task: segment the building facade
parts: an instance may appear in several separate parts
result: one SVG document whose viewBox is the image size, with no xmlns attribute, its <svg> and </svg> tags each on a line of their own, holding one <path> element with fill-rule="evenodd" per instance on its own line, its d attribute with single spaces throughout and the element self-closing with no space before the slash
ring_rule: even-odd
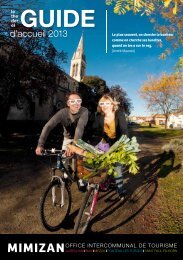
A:
<svg viewBox="0 0 183 260">
<path fill-rule="evenodd" d="M 173 113 L 175 114 L 171 114 L 168 119 L 167 124 L 168 128 L 178 128 L 182 129 L 183 127 L 183 113 Z"/>
<path fill-rule="evenodd" d="M 57 89 L 56 93 L 52 96 L 48 98 L 46 102 L 40 104 L 40 100 L 36 96 L 32 96 L 32 102 L 34 109 L 33 108 L 34 113 L 30 114 L 29 104 L 25 102 L 22 108 L 20 109 L 15 106 L 11 106 L 9 112 L 7 119 L 10 120 L 38 120 L 45 121 L 49 119 L 55 112 L 65 106 L 65 96 L 68 92 L 73 91 L 77 91 L 79 87 L 79 83 L 85 75 L 86 71 L 86 60 L 84 52 L 83 36 L 82 34 L 77 48 L 73 55 L 71 62 L 70 71 L 70 75 L 62 71 L 58 71 L 56 75 L 55 82 Z"/>
</svg>

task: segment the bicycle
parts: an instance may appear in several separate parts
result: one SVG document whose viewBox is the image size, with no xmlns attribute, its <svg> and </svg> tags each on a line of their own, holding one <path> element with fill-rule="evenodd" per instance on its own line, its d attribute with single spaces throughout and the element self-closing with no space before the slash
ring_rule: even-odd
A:
<svg viewBox="0 0 183 260">
<path fill-rule="evenodd" d="M 84 234 L 86 231 L 88 226 L 91 219 L 94 214 L 95 209 L 97 202 L 100 190 L 105 191 L 107 191 L 109 187 L 113 182 L 113 178 L 110 176 L 108 174 L 106 178 L 105 176 L 105 180 L 100 177 L 94 177 L 89 180 L 88 183 L 87 191 L 84 198 L 83 202 L 78 214 L 76 222 L 74 228 L 74 233 L 77 234 Z M 92 183 L 89 182 L 92 181 Z"/>
<path fill-rule="evenodd" d="M 56 163 L 55 167 L 51 168 L 51 182 L 44 191 L 41 198 L 40 203 L 40 217 L 42 225 L 49 231 L 53 232 L 59 230 L 63 225 L 70 212 L 71 206 L 71 192 L 70 187 L 73 181 L 72 173 L 64 166 L 64 160 L 72 158 L 73 157 L 64 157 L 63 154 L 64 152 L 61 150 L 57 150 L 54 148 L 50 149 L 45 149 L 42 156 L 52 156 L 56 157 Z"/>
</svg>

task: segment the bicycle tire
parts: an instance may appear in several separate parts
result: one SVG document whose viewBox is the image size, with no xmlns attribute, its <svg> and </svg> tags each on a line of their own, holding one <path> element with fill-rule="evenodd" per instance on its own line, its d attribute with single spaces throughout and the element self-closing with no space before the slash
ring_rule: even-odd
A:
<svg viewBox="0 0 183 260">
<path fill-rule="evenodd" d="M 71 206 L 71 194 L 70 187 L 66 182 L 65 185 L 64 192 L 65 200 L 65 204 L 62 208 L 60 203 L 61 201 L 61 194 L 60 187 L 61 189 L 61 184 L 59 179 L 56 179 L 49 184 L 45 191 L 44 191 L 40 201 L 40 219 L 43 226 L 49 231 L 53 232 L 59 230 L 63 225 L 66 219 L 70 212 Z M 56 195 L 56 201 L 53 206 L 52 198 L 53 200 L 52 194 L 53 188 Z"/>
<path fill-rule="evenodd" d="M 90 211 L 95 194 L 94 193 L 94 187 L 90 187 L 88 191 L 87 191 L 83 201 L 83 203 L 79 211 L 76 222 L 74 228 L 74 233 L 77 234 L 84 234 L 86 232 L 87 228 L 92 216 Z M 88 210 L 89 214 L 85 214 L 86 210 Z"/>
</svg>

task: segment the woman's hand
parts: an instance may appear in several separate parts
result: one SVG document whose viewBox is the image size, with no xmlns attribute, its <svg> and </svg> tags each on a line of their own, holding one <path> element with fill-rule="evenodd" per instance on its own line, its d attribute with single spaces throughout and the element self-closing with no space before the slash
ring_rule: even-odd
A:
<svg viewBox="0 0 183 260">
<path fill-rule="evenodd" d="M 64 154 L 65 157 L 69 157 L 73 155 L 74 153 L 68 146 L 69 146 L 68 144 L 67 148 L 67 149 Z"/>
<path fill-rule="evenodd" d="M 85 156 L 86 151 L 78 147 L 77 147 L 74 145 L 69 144 L 67 147 L 71 150 L 69 151 L 73 151 L 71 152 L 75 153 L 79 155 Z"/>
</svg>

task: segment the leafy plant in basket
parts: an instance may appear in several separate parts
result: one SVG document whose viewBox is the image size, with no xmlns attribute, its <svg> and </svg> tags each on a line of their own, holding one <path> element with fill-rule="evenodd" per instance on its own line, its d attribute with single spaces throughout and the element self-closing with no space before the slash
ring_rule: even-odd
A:
<svg viewBox="0 0 183 260">
<path fill-rule="evenodd" d="M 118 175 L 115 171 L 114 166 L 115 162 L 118 162 L 122 164 L 128 168 L 129 173 L 136 174 L 138 173 L 139 167 L 137 163 L 137 153 L 140 151 L 138 142 L 137 141 L 136 137 L 129 138 L 125 135 L 122 135 L 120 139 L 113 144 L 109 149 L 108 151 L 102 154 L 95 150 L 90 149 L 89 153 L 85 149 L 88 144 L 87 144 L 81 140 L 78 140 L 78 146 L 85 150 L 81 153 L 84 157 L 83 162 L 83 166 L 92 170 L 91 172 L 83 177 L 83 179 L 87 179 L 93 177 L 98 174 L 106 174 L 106 172 L 110 175 Z"/>
</svg>

